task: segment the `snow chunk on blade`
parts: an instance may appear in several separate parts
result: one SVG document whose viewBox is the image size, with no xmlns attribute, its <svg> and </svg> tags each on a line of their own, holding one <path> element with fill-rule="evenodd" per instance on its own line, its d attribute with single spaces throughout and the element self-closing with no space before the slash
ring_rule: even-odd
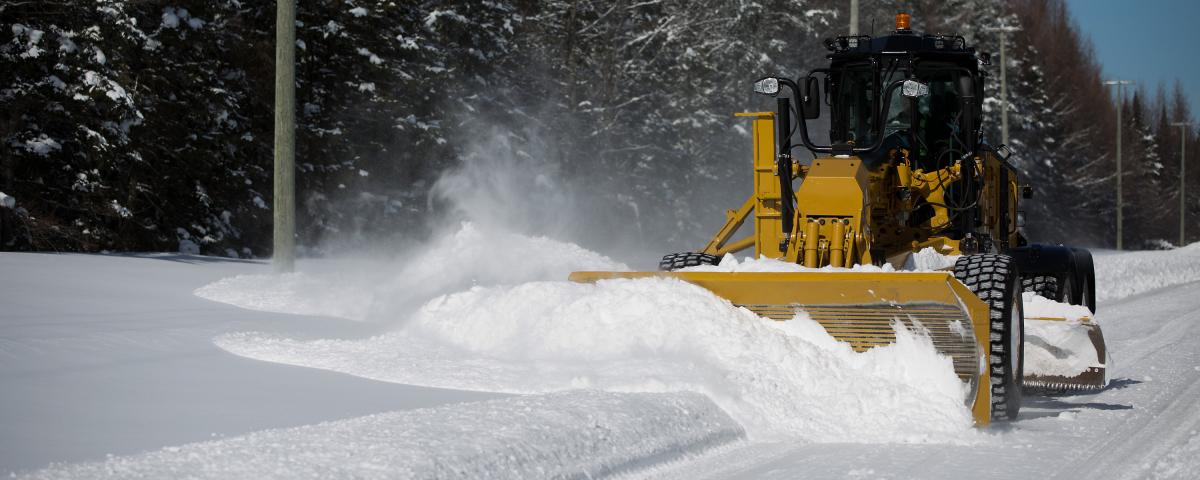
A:
<svg viewBox="0 0 1200 480">
<path fill-rule="evenodd" d="M 871 265 L 855 265 L 849 268 L 826 266 L 818 268 L 809 268 L 798 264 L 765 257 L 756 258 L 749 256 L 738 259 L 735 255 L 727 253 L 717 265 L 700 265 L 678 269 L 685 272 L 728 272 L 733 273 L 752 272 L 926 272 L 951 269 L 960 255 L 945 255 L 930 247 L 926 248 L 909 256 L 900 270 L 887 263 L 881 266 Z"/>
<path fill-rule="evenodd" d="M 1092 367 L 1112 368 L 1107 358 L 1101 358 L 1090 336 L 1090 325 L 1094 323 L 1091 311 L 1086 307 L 1057 302 L 1026 291 L 1023 298 L 1025 321 L 1025 375 L 1072 377 L 1082 374 Z M 1041 318 L 1055 320 L 1037 320 Z"/>
<path fill-rule="evenodd" d="M 702 396 L 690 393 L 642 394 L 575 391 L 386 413 L 293 428 L 261 431 L 242 436 L 180 446 L 132 456 L 112 457 L 104 461 L 52 467 L 30 473 L 27 478 L 289 478 L 596 478 L 695 453 L 742 437 L 744 432 L 731 418 Z"/>
</svg>

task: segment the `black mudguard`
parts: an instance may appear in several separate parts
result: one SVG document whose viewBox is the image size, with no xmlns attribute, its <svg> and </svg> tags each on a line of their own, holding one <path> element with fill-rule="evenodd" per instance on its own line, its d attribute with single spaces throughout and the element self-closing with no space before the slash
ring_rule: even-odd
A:
<svg viewBox="0 0 1200 480">
<path fill-rule="evenodd" d="M 1074 257 L 1071 247 L 1037 244 L 1032 244 L 1025 246 L 1011 248 L 1006 252 L 1015 262 L 1019 272 L 1023 275 L 1049 275 L 1057 277 L 1061 277 L 1074 270 Z"/>
</svg>

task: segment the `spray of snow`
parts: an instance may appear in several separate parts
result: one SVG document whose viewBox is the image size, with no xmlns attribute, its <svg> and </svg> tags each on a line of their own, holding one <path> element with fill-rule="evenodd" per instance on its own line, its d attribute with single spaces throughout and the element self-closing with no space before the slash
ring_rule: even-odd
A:
<svg viewBox="0 0 1200 480">
<path fill-rule="evenodd" d="M 429 244 L 398 260 L 386 261 L 343 258 L 323 264 L 304 266 L 304 271 L 283 275 L 243 275 L 227 278 L 200 288 L 194 293 L 201 297 L 253 310 L 309 315 L 324 315 L 363 321 L 391 323 L 404 321 L 412 311 L 431 298 L 481 285 L 500 285 L 542 280 L 561 280 L 574 270 L 604 270 L 627 271 L 628 267 L 609 258 L 574 245 L 544 237 L 532 237 L 486 229 L 469 222 L 462 222 L 458 229 L 441 235 Z"/>
<path fill-rule="evenodd" d="M 581 246 L 607 242 L 614 234 L 590 223 L 587 204 L 543 161 L 537 146 L 513 136 L 491 135 L 490 141 L 473 149 L 462 168 L 449 171 L 433 185 L 431 203 L 444 204 L 446 215 L 462 219 L 421 247 L 406 251 L 392 260 L 321 271 L 302 268 L 301 273 L 283 278 L 268 275 L 235 277 L 198 289 L 199 296 L 254 309 L 342 317 L 388 326 L 388 330 L 368 338 L 301 338 L 277 333 L 241 332 L 218 336 L 217 346 L 244 357 L 329 370 L 396 383 L 532 395 L 583 389 L 631 393 L 699 392 L 737 421 L 751 437 L 837 442 L 975 441 L 965 387 L 953 372 L 951 359 L 938 354 L 926 336 L 899 328 L 896 344 L 858 354 L 803 315 L 783 323 L 763 319 L 699 287 L 670 278 L 612 280 L 583 285 L 564 281 L 572 270 L 628 270 L 627 266 Z M 783 262 L 728 257 L 717 269 L 778 271 Z M 858 269 L 893 271 L 891 266 Z"/>
</svg>

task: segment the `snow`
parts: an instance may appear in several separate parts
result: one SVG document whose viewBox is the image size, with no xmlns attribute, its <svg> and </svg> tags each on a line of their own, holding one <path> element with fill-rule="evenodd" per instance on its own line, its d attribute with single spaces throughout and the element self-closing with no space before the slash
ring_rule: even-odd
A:
<svg viewBox="0 0 1200 480">
<path fill-rule="evenodd" d="M 446 235 L 383 276 L 351 276 L 341 273 L 233 277 L 196 290 L 198 296 L 253 309 L 315 315 L 329 315 L 402 327 L 368 339 L 303 339 L 241 331 L 218 337 L 216 344 L 230 352 L 256 359 L 337 371 L 384 381 L 447 388 L 529 394 L 588 388 L 626 392 L 692 391 L 707 394 L 754 436 L 830 441 L 925 441 L 936 435 L 944 441 L 969 441 L 970 414 L 964 404 L 964 385 L 955 378 L 949 358 L 937 355 L 928 339 L 902 330 L 896 345 L 859 354 L 828 336 L 815 322 L 803 317 L 782 324 L 766 321 L 698 287 L 672 279 L 611 280 L 589 285 L 562 281 L 572 270 L 627 270 L 625 266 L 572 244 L 502 232 L 484 232 L 472 223 L 463 223 L 458 231 Z M 766 260 L 746 260 L 746 264 L 767 264 Z M 414 311 L 408 306 L 429 301 Z"/>
<path fill-rule="evenodd" d="M 120 456 L 166 447 L 235 436 L 266 429 L 291 427 L 385 412 L 496 398 L 497 394 L 458 392 L 370 381 L 344 375 L 250 360 L 230 355 L 212 344 L 215 335 L 244 330 L 273 331 L 283 329 L 294 335 L 362 334 L 363 324 L 327 317 L 298 316 L 253 312 L 195 297 L 191 290 L 230 275 L 270 272 L 270 266 L 262 262 L 170 254 L 148 255 L 91 255 L 4 253 L 0 258 L 0 384 L 0 475 L 42 467 L 51 462 L 101 461 L 109 454 Z"/>
<path fill-rule="evenodd" d="M 1093 316 L 1087 307 L 1071 305 L 1053 301 L 1027 291 L 1023 296 L 1025 323 L 1025 374 L 1073 376 L 1085 372 L 1089 366 L 1106 366 L 1107 361 L 1097 363 L 1098 356 L 1089 336 L 1089 330 L 1083 322 Z M 1037 318 L 1052 318 L 1063 320 L 1037 320 Z M 1110 379 L 1114 372 L 1108 371 Z"/>
<path fill-rule="evenodd" d="M 382 64 L 383 60 L 378 56 L 367 49 L 361 47 L 357 49 L 357 53 L 362 56 L 367 57 L 369 62 L 376 65 Z"/>
<path fill-rule="evenodd" d="M 163 28 L 172 29 L 179 27 L 181 21 L 186 22 L 191 29 L 200 29 L 204 24 L 203 20 L 196 18 L 190 16 L 188 10 L 181 8 L 169 7 L 165 7 L 161 19 Z"/>
<path fill-rule="evenodd" d="M 4 193 L 5 192 L 0 192 L 0 208 L 15 208 L 16 202 L 15 198 Z"/>
<path fill-rule="evenodd" d="M 1200 283 L 1179 281 L 1177 273 L 1168 273 L 1170 286 L 1148 289 L 1137 295 L 1099 305 L 1107 346 L 1122 362 L 1108 389 L 1097 393 L 1049 396 L 1026 395 L 1018 421 L 996 427 L 976 445 L 901 445 L 795 444 L 784 442 L 746 442 L 685 462 L 670 462 L 652 468 L 644 477 L 673 479 L 752 478 L 844 478 L 853 470 L 871 469 L 887 478 L 1077 478 L 1100 479 L 1148 478 L 1193 478 L 1200 467 L 1197 433 L 1200 429 L 1200 412 L 1193 401 L 1200 396 L 1200 351 L 1192 347 L 1200 340 L 1200 310 L 1195 293 Z M 1180 264 L 1176 271 L 1200 268 L 1200 261 L 1183 248 L 1170 252 L 1097 253 L 1096 268 L 1107 272 L 1099 282 L 1150 277 L 1160 268 L 1156 261 L 1172 259 Z M 1114 289 L 1115 285 L 1100 283 L 1099 289 Z"/>
<path fill-rule="evenodd" d="M 895 271 L 889 264 L 881 267 L 871 265 L 856 265 L 850 268 L 842 268 L 829 266 L 818 268 L 808 268 L 797 264 L 764 257 L 758 258 L 748 257 L 738 260 L 733 254 L 726 254 L 717 265 L 701 265 L 684 268 L 679 271 L 712 272 L 814 272 L 818 271 L 829 272 L 870 272 Z"/>
<path fill-rule="evenodd" d="M 681 271 L 714 272 L 898 272 L 911 271 L 924 272 L 951 269 L 959 256 L 955 255 L 946 255 L 928 247 L 908 257 L 903 269 L 899 270 L 887 263 L 881 266 L 869 265 L 857 265 L 847 268 L 828 266 L 817 268 L 808 268 L 797 264 L 764 257 L 759 258 L 745 257 L 740 260 L 732 254 L 727 254 L 723 257 L 718 265 L 700 265 L 681 269 Z"/>
<path fill-rule="evenodd" d="M 44 134 L 40 134 L 37 138 L 25 140 L 24 145 L 25 150 L 34 154 L 45 157 L 54 151 L 61 150 L 62 147 L 60 143 Z"/>
<path fill-rule="evenodd" d="M 435 10 L 428 14 L 425 20 L 425 24 L 427 28 L 433 28 L 436 23 L 443 17 L 456 21 L 463 24 L 470 24 L 469 20 L 465 17 L 452 10 Z"/>
<path fill-rule="evenodd" d="M 378 380 L 437 387 L 517 393 L 538 393 L 587 388 L 627 392 L 693 391 L 707 394 L 754 436 L 833 441 L 925 441 L 936 435 L 944 441 L 965 441 L 972 420 L 963 403 L 964 388 L 954 375 L 949 359 L 936 354 L 928 340 L 902 330 L 897 345 L 859 354 L 828 336 L 816 323 L 803 317 L 780 325 L 768 322 L 701 289 L 673 279 L 611 280 L 594 285 L 539 281 L 510 287 L 481 287 L 434 299 L 416 312 L 409 328 L 362 340 L 302 340 L 243 332 L 217 338 L 218 345 L 234 353 L 258 359 L 345 372 Z"/>
<path fill-rule="evenodd" d="M 149 453 L 34 472 L 25 478 L 326 478 L 592 478 L 636 468 L 647 462 L 667 460 L 741 437 L 742 431 L 727 415 L 698 394 L 623 394 L 580 391 L 568 393 L 517 397 L 459 405 L 383 413 L 301 427 L 257 432 L 245 436 L 166 448 Z"/>
<path fill-rule="evenodd" d="M 960 256 L 958 255 L 947 255 L 942 253 L 931 247 L 927 247 L 909 256 L 905 266 L 905 270 L 926 271 L 947 270 L 951 270 Z"/>
<path fill-rule="evenodd" d="M 258 274 L 254 275 L 242 275 L 226 278 L 197 289 L 194 293 L 201 298 L 216 299 L 229 304 L 252 310 L 302 315 L 330 316 L 360 321 L 366 319 L 372 299 L 371 290 L 362 288 L 365 281 L 345 274 L 331 273 L 319 278 L 303 272 L 275 275 Z"/>
<path fill-rule="evenodd" d="M 362 17 L 367 16 L 368 12 L 365 8 L 361 7 L 355 7 L 348 11 L 354 16 L 357 17 Z"/>
<path fill-rule="evenodd" d="M 1200 259 L 1200 243 L 1194 243 L 1189 245 L 1168 251 L 1149 251 L 1127 252 L 1101 251 L 1095 252 L 1096 286 L 1096 297 L 1101 302 L 1117 300 L 1161 288 L 1184 283 L 1200 281 L 1200 268 L 1196 267 Z"/>
<path fill-rule="evenodd" d="M 959 382 L 921 334 L 900 330 L 897 345 L 855 354 L 802 315 L 787 322 L 767 322 L 687 283 L 663 278 L 576 284 L 562 280 L 570 270 L 625 269 L 615 260 L 551 238 L 513 234 L 464 222 L 425 245 L 388 257 L 301 259 L 299 273 L 273 276 L 265 263 L 170 254 L 147 257 L 0 253 L 0 288 L 0 383 L 0 468 L 28 478 L 152 477 L 497 478 L 625 476 L 675 478 L 921 477 L 1078 478 L 1187 478 L 1200 467 L 1200 412 L 1193 407 L 1200 390 L 1200 310 L 1186 270 L 1200 268 L 1192 246 L 1168 252 L 1097 253 L 1100 291 L 1124 292 L 1107 282 L 1127 278 L 1143 283 L 1125 298 L 1109 297 L 1099 308 L 1108 345 L 1122 364 L 1109 389 L 1088 395 L 1027 396 L 1019 420 L 987 429 L 971 429 Z M 1063 317 L 1066 325 L 1085 312 L 1034 296 L 1025 297 L 1027 316 Z M 761 260 L 734 259 L 726 268 L 774 268 Z M 1156 271 L 1165 287 L 1148 284 Z"/>
</svg>

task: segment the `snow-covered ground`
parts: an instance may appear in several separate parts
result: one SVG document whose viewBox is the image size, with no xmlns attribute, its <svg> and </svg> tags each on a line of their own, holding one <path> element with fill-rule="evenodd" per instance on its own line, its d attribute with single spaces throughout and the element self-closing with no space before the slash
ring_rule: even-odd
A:
<svg viewBox="0 0 1200 480">
<path fill-rule="evenodd" d="M 973 428 L 953 369 L 922 335 L 901 331 L 896 345 L 855 354 L 802 315 L 784 324 L 764 321 L 688 284 L 667 279 L 619 280 L 583 285 L 562 281 L 571 269 L 627 269 L 616 261 L 564 242 L 491 231 L 467 223 L 424 248 L 393 259 L 303 260 L 298 273 L 278 276 L 264 263 L 175 255 L 127 256 L 0 254 L 0 470 L 31 478 L 333 478 L 508 478 L 624 476 L 678 478 L 947 478 L 951 477 L 1190 478 L 1200 465 L 1200 308 L 1200 244 L 1168 252 L 1097 253 L 1099 315 L 1113 360 L 1110 389 L 1090 395 L 1027 398 L 1019 421 L 986 429 Z M 772 269 L 756 259 L 719 266 L 727 271 Z"/>
</svg>

